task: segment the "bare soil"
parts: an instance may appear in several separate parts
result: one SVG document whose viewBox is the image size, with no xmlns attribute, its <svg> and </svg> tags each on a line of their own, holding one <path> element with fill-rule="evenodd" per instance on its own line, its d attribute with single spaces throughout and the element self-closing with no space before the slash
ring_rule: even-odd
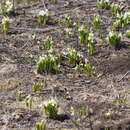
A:
<svg viewBox="0 0 130 130">
<path fill-rule="evenodd" d="M 130 39 L 124 38 L 122 40 L 122 46 L 117 51 L 109 46 L 105 38 L 111 29 L 111 25 L 113 20 L 111 12 L 108 10 L 101 11 L 96 7 L 97 1 L 95 0 L 58 0 L 57 5 L 52 5 L 47 1 L 44 2 L 51 14 L 51 18 L 47 25 L 38 25 L 36 16 L 38 11 L 44 8 L 43 2 L 36 2 L 28 5 L 22 2 L 17 5 L 16 11 L 15 15 L 11 16 L 12 21 L 10 27 L 9 35 L 0 34 L 0 130 L 33 130 L 35 127 L 35 123 L 43 120 L 47 120 L 47 130 L 57 130 L 63 129 L 74 130 L 130 130 L 130 53 Z M 53 38 L 55 48 L 56 48 L 58 54 L 62 49 L 70 47 L 74 48 L 78 51 L 83 53 L 84 57 L 88 59 L 91 64 L 96 68 L 97 72 L 96 76 L 89 77 L 83 74 L 76 74 L 71 72 L 72 68 L 69 66 L 61 66 L 61 72 L 56 74 L 38 74 L 36 71 L 36 64 L 40 56 L 44 54 L 44 50 L 41 48 L 45 39 L 48 35 Z M 93 56 L 89 56 L 84 48 L 78 44 L 78 38 L 75 33 L 70 39 L 65 34 L 63 20 L 64 22 L 64 15 L 67 14 L 71 16 L 73 23 L 78 16 L 83 24 L 90 26 L 92 23 L 93 15 L 100 13 L 104 22 L 101 30 L 93 30 L 95 34 L 97 42 L 96 47 L 96 51 Z M 50 119 L 45 116 L 41 109 L 41 104 L 51 97 L 55 97 L 60 107 L 60 111 L 56 119 Z M 70 115 L 70 108 L 73 107 L 79 111 L 87 105 L 89 109 L 89 115 L 86 119 L 82 119 L 81 112 L 77 114 L 76 120 Z M 47 80 L 47 85 L 42 92 L 33 92 L 32 87 L 33 83 L 40 83 L 44 80 Z M 31 111 L 25 106 L 25 98 L 30 94 L 33 98 L 33 103 Z M 125 7 L 124 11 L 128 11 L 130 6 L 129 0 L 123 0 L 114 2 L 121 3 Z M 114 112 L 112 119 L 107 119 L 104 115 L 109 110 L 113 110 Z M 36 33 L 37 42 L 33 42 L 31 36 Z M 123 100 L 123 98 L 125 103 L 120 107 L 116 102 Z M 120 31 L 123 33 L 128 27 Z M 102 33 L 103 38 L 98 37 Z M 3 15 L 0 15 L 0 19 L 2 19 Z M 75 122 L 79 119 L 79 123 Z M 19 95 L 21 99 L 18 99 Z"/>
</svg>

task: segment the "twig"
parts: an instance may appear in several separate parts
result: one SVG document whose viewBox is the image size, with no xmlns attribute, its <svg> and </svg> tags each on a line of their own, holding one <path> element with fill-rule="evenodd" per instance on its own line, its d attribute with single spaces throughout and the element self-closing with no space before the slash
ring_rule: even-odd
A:
<svg viewBox="0 0 130 130">
<path fill-rule="evenodd" d="M 126 75 L 127 77 L 128 73 L 130 73 L 130 71 L 128 71 L 118 80 L 116 81 L 120 82 Z"/>
</svg>

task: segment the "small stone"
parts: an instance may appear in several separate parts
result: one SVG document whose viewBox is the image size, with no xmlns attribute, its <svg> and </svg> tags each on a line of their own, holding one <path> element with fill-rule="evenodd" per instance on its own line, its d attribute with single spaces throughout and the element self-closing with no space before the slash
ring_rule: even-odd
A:
<svg viewBox="0 0 130 130">
<path fill-rule="evenodd" d="M 91 80 L 87 80 L 86 83 L 89 84 L 91 83 Z"/>
</svg>

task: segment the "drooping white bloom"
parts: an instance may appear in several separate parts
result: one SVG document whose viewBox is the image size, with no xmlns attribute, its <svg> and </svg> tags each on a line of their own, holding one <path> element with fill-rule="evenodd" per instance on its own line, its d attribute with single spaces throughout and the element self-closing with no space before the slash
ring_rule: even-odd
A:
<svg viewBox="0 0 130 130">
<path fill-rule="evenodd" d="M 110 31 L 109 33 L 109 37 L 111 37 L 113 34 L 114 33 Z"/>
<path fill-rule="evenodd" d="M 10 21 L 9 17 L 4 17 L 2 20 L 2 24 L 4 24 L 10 22 Z"/>
<path fill-rule="evenodd" d="M 130 12 L 125 12 L 124 17 L 126 17 L 130 18 Z"/>
<path fill-rule="evenodd" d="M 79 31 L 79 32 L 84 30 L 84 26 L 82 25 L 81 25 L 78 31 Z"/>
<path fill-rule="evenodd" d="M 7 0 L 5 6 L 7 12 L 8 12 L 12 11 L 13 7 L 13 3 L 8 0 Z"/>
<path fill-rule="evenodd" d="M 93 40 L 94 34 L 91 32 L 90 31 L 88 38 L 88 40 Z"/>
<path fill-rule="evenodd" d="M 49 16 L 49 14 L 48 9 L 43 10 L 39 11 L 38 16 Z"/>
<path fill-rule="evenodd" d="M 53 99 L 51 99 L 49 100 L 44 102 L 44 106 L 46 106 L 47 108 L 48 104 L 51 104 L 53 106 L 57 106 L 57 102 Z"/>
</svg>

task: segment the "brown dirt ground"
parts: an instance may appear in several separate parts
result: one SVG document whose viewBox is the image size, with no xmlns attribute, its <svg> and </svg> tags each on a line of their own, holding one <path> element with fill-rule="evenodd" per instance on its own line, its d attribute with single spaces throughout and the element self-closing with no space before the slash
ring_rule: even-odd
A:
<svg viewBox="0 0 130 130">
<path fill-rule="evenodd" d="M 88 56 L 82 46 L 77 46 L 78 41 L 76 33 L 71 38 L 67 38 L 64 32 L 64 25 L 59 23 L 58 21 L 63 21 L 63 15 L 68 14 L 72 17 L 72 21 L 75 21 L 76 17 L 79 17 L 83 24 L 90 25 L 94 14 L 99 13 L 99 9 L 96 8 L 96 0 L 58 0 L 57 5 L 51 5 L 47 0 L 45 3 L 52 15 L 50 22 L 46 25 L 38 25 L 36 15 L 39 10 L 44 8 L 43 2 L 38 2 L 27 5 L 22 3 L 19 3 L 16 10 L 17 14 L 11 17 L 12 21 L 9 34 L 7 35 L 0 34 L 0 130 L 33 130 L 36 122 L 43 120 L 47 120 L 47 129 L 50 130 L 54 129 L 57 130 L 62 129 L 75 130 L 79 129 L 84 130 L 130 130 L 130 73 L 124 76 L 130 69 L 130 40 L 125 38 L 122 41 L 122 45 L 120 49 L 116 50 L 110 47 L 104 37 L 103 39 L 97 38 L 96 53 L 92 56 Z M 57 53 L 64 48 L 71 47 L 83 52 L 84 57 L 88 59 L 93 66 L 95 66 L 98 72 L 97 76 L 91 77 L 85 76 L 87 75 L 68 73 L 71 68 L 62 66 L 62 72 L 55 75 L 51 74 L 46 75 L 44 74 L 36 74 L 36 62 L 39 58 L 40 55 L 44 54 L 44 50 L 39 49 L 44 40 L 48 36 L 52 36 L 54 43 L 54 45 L 57 49 Z M 40 105 L 44 101 L 54 96 L 56 98 L 60 106 L 60 115 L 55 119 L 49 119 L 42 113 Z M 98 38 L 99 33 L 106 37 L 106 36 L 110 30 L 110 26 L 112 21 L 110 11 L 101 12 L 104 21 L 103 28 L 101 31 L 93 30 Z M 80 111 L 84 105 L 88 106 L 90 111 L 89 115 L 86 119 L 82 120 L 82 116 L 78 112 L 76 119 L 81 119 L 80 123 L 77 123 L 70 114 L 70 109 L 72 106 L 76 109 Z M 32 90 L 32 86 L 34 82 L 40 83 L 45 79 L 47 80 L 48 84 L 43 91 L 34 93 Z M 33 100 L 33 105 L 30 111 L 25 105 L 25 97 L 32 94 Z M 120 101 L 124 97 L 127 92 L 126 104 L 121 107 L 116 104 L 117 96 Z M 110 108 L 115 112 L 112 119 L 106 119 L 104 115 Z M 121 3 L 125 6 L 125 10 L 129 10 L 130 4 L 127 0 L 123 0 Z M 37 38 L 37 43 L 33 43 L 31 39 L 31 34 L 36 34 Z M 20 101 L 16 98 L 20 91 L 22 99 Z M 3 15 L 0 15 L 0 19 L 2 19 Z M 128 28 L 127 26 L 122 32 Z"/>
</svg>

